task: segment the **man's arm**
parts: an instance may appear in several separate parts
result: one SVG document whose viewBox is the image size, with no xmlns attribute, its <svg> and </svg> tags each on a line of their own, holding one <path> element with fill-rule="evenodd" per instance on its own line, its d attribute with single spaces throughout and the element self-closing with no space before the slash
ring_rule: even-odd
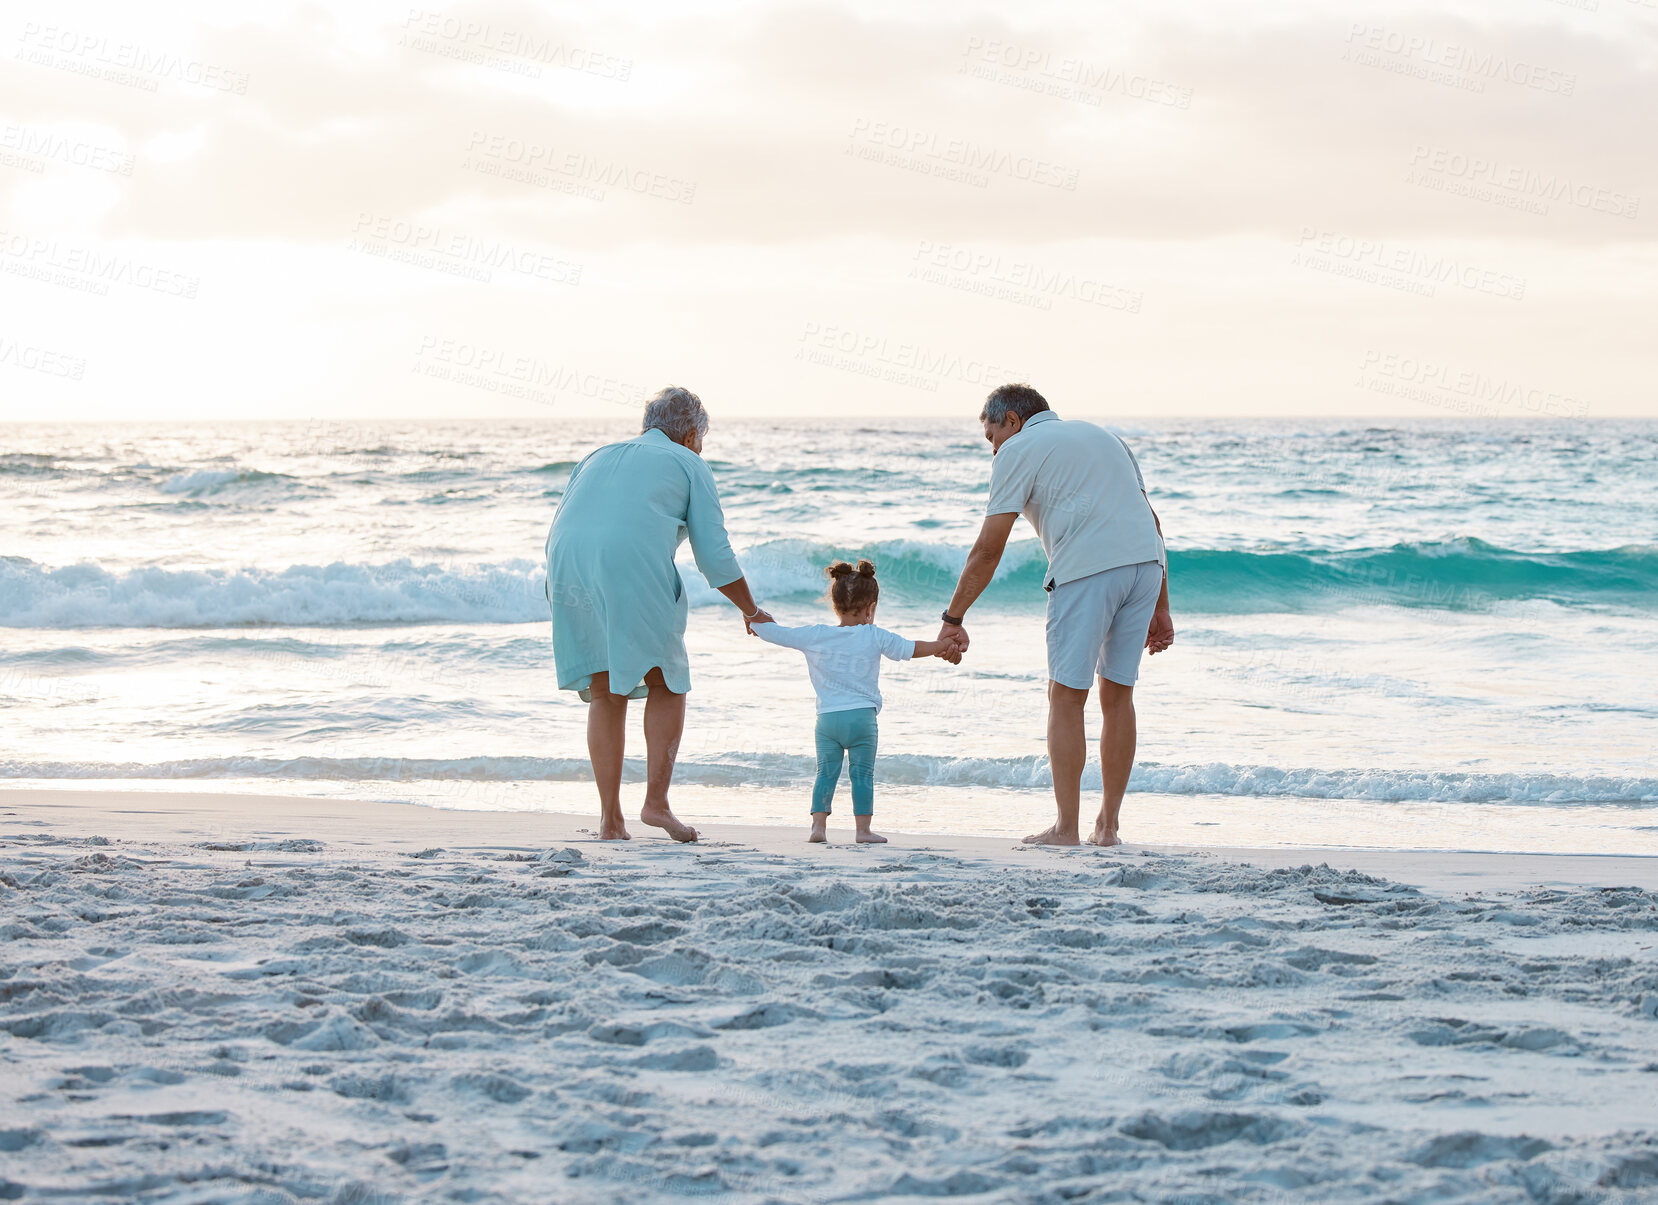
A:
<svg viewBox="0 0 1658 1205">
<path fill-rule="evenodd" d="M 961 619 L 990 583 L 1003 554 L 1014 523 L 1019 516 L 1014 513 L 988 515 L 970 552 L 946 613 Z M 970 642 L 963 626 L 946 623 L 940 627 L 939 641 L 953 642 L 959 647 L 946 658 L 957 663 Z"/>
<path fill-rule="evenodd" d="M 1164 573 L 1159 596 L 1147 634 L 1146 647 L 1149 653 L 1154 655 L 1169 648 L 1175 639 L 1168 593 L 1168 575 L 1165 563 Z M 1147 497 L 1148 506 L 1151 510 L 1160 539 L 1163 538 L 1160 522 Z"/>
<path fill-rule="evenodd" d="M 954 640 L 941 639 L 932 641 L 914 641 L 912 659 L 918 659 L 939 656 L 949 659 L 947 655 L 954 652 L 959 642 Z"/>
</svg>

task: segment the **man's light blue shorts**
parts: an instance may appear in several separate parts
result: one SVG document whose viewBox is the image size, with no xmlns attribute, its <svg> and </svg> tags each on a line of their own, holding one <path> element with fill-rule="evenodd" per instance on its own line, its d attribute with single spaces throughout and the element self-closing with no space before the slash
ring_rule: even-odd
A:
<svg viewBox="0 0 1658 1205">
<path fill-rule="evenodd" d="M 1129 687 L 1135 684 L 1151 620 L 1161 589 L 1164 570 L 1159 562 L 1151 561 L 1111 569 L 1053 587 L 1049 594 L 1046 629 L 1049 677 L 1056 683 L 1079 690 L 1091 689 L 1096 675 Z"/>
</svg>

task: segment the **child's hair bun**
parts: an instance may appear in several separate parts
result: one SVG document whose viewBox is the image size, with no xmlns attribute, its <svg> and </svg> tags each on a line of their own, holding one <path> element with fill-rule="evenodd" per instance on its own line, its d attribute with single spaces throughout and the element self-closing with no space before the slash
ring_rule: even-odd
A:
<svg viewBox="0 0 1658 1205">
<path fill-rule="evenodd" d="M 852 615 L 878 601 L 879 591 L 874 563 L 867 559 L 860 559 L 856 567 L 845 561 L 836 561 L 825 570 L 831 580 L 829 597 L 838 614 Z"/>
</svg>

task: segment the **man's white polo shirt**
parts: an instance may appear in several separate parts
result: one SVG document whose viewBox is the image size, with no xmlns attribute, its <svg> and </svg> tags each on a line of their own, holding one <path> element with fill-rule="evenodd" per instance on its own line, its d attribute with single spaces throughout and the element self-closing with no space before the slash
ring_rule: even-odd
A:
<svg viewBox="0 0 1658 1205">
<path fill-rule="evenodd" d="M 1158 533 L 1137 461 L 1121 438 L 1083 420 L 1062 421 L 1050 409 L 1026 418 L 1021 431 L 1004 442 L 994 458 L 986 515 L 1022 513 L 1036 531 L 1049 558 L 1048 588 L 1110 569 L 1150 561 L 1166 564 L 1164 545 Z"/>
</svg>

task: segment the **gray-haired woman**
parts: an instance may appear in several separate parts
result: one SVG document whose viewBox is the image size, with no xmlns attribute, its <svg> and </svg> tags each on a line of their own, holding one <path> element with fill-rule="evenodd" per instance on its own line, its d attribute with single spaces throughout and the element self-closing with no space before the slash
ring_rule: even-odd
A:
<svg viewBox="0 0 1658 1205">
<path fill-rule="evenodd" d="M 547 595 L 551 610 L 558 687 L 577 691 L 588 704 L 587 744 L 601 806 L 601 839 L 629 839 L 619 801 L 628 699 L 646 697 L 647 785 L 641 821 L 685 842 L 697 840 L 698 831 L 676 819 L 669 805 L 668 792 L 684 721 L 690 671 L 684 642 L 688 609 L 683 582 L 673 560 L 679 544 L 688 536 L 697 566 L 706 579 L 742 611 L 746 624 L 770 619 L 755 603 L 729 544 L 713 474 L 700 455 L 710 420 L 699 398 L 685 389 L 670 386 L 646 403 L 640 437 L 598 448 L 577 465 L 564 492 L 547 540 Z"/>
</svg>

